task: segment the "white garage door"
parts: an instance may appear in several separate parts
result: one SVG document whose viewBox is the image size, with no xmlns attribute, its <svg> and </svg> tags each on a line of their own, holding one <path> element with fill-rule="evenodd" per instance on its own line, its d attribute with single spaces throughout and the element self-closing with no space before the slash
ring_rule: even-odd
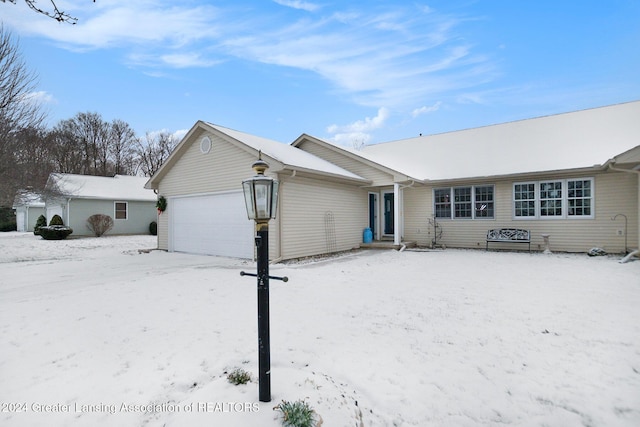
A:
<svg viewBox="0 0 640 427">
<path fill-rule="evenodd" d="M 254 248 L 254 222 L 247 219 L 246 209 L 242 192 L 235 192 L 222 194 L 177 198 L 170 200 L 172 223 L 170 251 L 243 258 L 253 258 Z"/>
</svg>

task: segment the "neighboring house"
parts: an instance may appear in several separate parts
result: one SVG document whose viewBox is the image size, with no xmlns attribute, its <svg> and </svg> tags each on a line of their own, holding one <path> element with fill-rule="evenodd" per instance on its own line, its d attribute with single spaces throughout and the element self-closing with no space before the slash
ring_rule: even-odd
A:
<svg viewBox="0 0 640 427">
<path fill-rule="evenodd" d="M 56 173 L 52 173 L 47 180 L 44 194 L 47 223 L 56 214 L 61 216 L 65 225 L 70 226 L 73 230 L 73 235 L 94 235 L 87 225 L 87 219 L 93 214 L 102 214 L 110 216 L 114 221 L 114 226 L 108 234 L 149 234 L 149 224 L 157 219 L 156 202 L 156 195 L 151 191 L 143 188 L 148 178 L 119 175 L 109 177 Z"/>
<path fill-rule="evenodd" d="M 487 230 L 498 228 L 522 228 L 531 230 L 533 249 L 542 249 L 542 234 L 551 234 L 551 250 L 585 252 L 596 245 L 610 252 L 624 252 L 625 236 L 630 247 L 639 247 L 640 101 L 606 107 L 366 146 L 359 152 L 304 134 L 289 145 L 200 121 L 196 123 L 161 168 L 145 185 L 168 199 L 168 209 L 159 217 L 158 248 L 174 251 L 249 258 L 253 256 L 253 222 L 247 220 L 240 183 L 252 175 L 251 164 L 257 159 L 259 150 L 271 167 L 266 173 L 281 181 L 278 217 L 270 225 L 270 258 L 285 259 L 350 249 L 361 244 L 363 228 L 370 227 L 376 240 L 388 239 L 399 245 L 407 241 L 431 247 L 437 230 L 439 243 L 449 247 L 472 248 L 484 247 Z M 612 220 L 618 213 L 627 216 L 627 230 L 621 218 Z M 505 249 L 519 246 L 500 245 Z"/>
<path fill-rule="evenodd" d="M 38 217 L 45 213 L 45 204 L 40 194 L 29 191 L 20 191 L 16 196 L 12 207 L 15 211 L 16 217 L 16 223 L 17 231 L 22 232 L 29 232 L 33 231 Z"/>
</svg>

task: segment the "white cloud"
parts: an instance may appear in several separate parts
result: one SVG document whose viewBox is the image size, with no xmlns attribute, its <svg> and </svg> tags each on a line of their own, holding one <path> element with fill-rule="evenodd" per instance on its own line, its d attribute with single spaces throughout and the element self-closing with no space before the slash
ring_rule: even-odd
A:
<svg viewBox="0 0 640 427">
<path fill-rule="evenodd" d="M 390 114 L 388 109 L 383 107 L 378 110 L 376 117 L 367 117 L 363 120 L 359 120 L 347 125 L 339 125 L 333 124 L 328 126 L 327 130 L 332 136 L 330 139 L 341 145 L 350 146 L 356 148 L 367 143 L 371 138 L 370 132 L 382 127 Z"/>
<path fill-rule="evenodd" d="M 181 141 L 187 133 L 188 133 L 189 129 L 182 129 L 180 130 L 174 131 L 172 135 L 179 141 Z"/>
<path fill-rule="evenodd" d="M 428 107 L 427 106 L 423 106 L 420 108 L 414 109 L 412 112 L 412 116 L 415 118 L 421 115 L 436 111 L 439 109 L 442 103 L 440 100 L 433 105 Z"/>
<path fill-rule="evenodd" d="M 198 53 L 193 52 L 191 53 L 175 53 L 162 55 L 160 58 L 165 64 L 175 68 L 205 67 L 213 66 L 222 62 L 204 58 Z"/>
<path fill-rule="evenodd" d="M 307 11 L 312 12 L 319 9 L 320 7 L 319 5 L 309 2 L 298 0 L 272 0 L 278 4 L 284 6 Z"/>
<path fill-rule="evenodd" d="M 219 10 L 210 6 L 201 6 L 193 8 L 182 6 L 173 6 L 174 2 L 153 1 L 119 2 L 102 1 L 88 5 L 82 0 L 82 6 L 70 2 L 64 9 L 71 15 L 79 18 L 77 25 L 51 25 L 51 20 L 31 19 L 32 15 L 28 14 L 29 18 L 20 23 L 22 33 L 46 37 L 57 42 L 63 47 L 73 50 L 88 50 L 118 47 L 141 47 L 159 44 L 169 48 L 178 48 L 195 41 L 208 37 L 214 37 L 217 33 L 216 21 Z"/>
<path fill-rule="evenodd" d="M 35 104 L 39 105 L 55 103 L 55 98 L 49 93 L 45 91 L 35 91 L 24 95 L 22 99 L 23 102 L 31 104 Z"/>
<path fill-rule="evenodd" d="M 78 25 L 51 25 L 50 20 L 32 19 L 32 14 L 25 14 L 29 19 L 13 14 L 10 19 L 22 34 L 46 37 L 69 49 L 84 50 L 118 48 L 124 51 L 123 56 L 130 64 L 147 69 L 168 68 L 211 67 L 232 58 L 311 71 L 327 81 L 333 89 L 344 94 L 357 104 L 373 107 L 382 105 L 405 110 L 448 91 L 476 88 L 494 78 L 494 70 L 489 59 L 476 53 L 456 30 L 466 21 L 424 6 L 415 5 L 370 7 L 338 6 L 325 14 L 309 14 L 296 21 L 287 21 L 267 7 L 250 7 L 240 3 L 222 6 L 199 5 L 194 7 L 192 2 L 178 2 L 167 0 L 143 0 L 132 2 L 108 0 L 87 4 L 85 0 L 71 0 L 64 4 L 70 14 L 79 18 Z M 309 11 L 318 10 L 320 4 L 304 0 L 272 0 L 280 5 Z"/>
<path fill-rule="evenodd" d="M 309 70 L 323 77 L 339 90 L 347 94 L 358 104 L 369 106 L 407 107 L 446 91 L 470 87 L 486 81 L 487 76 L 491 76 L 492 67 L 487 58 L 473 52 L 468 42 L 454 34 L 454 28 L 461 24 L 460 20 L 428 10 L 408 7 L 394 7 L 392 11 L 377 11 L 363 10 L 349 13 L 337 12 L 332 15 L 297 22 L 275 28 L 267 28 L 261 31 L 259 36 L 246 35 L 226 40 L 226 46 L 232 55 L 259 62 Z"/>
</svg>

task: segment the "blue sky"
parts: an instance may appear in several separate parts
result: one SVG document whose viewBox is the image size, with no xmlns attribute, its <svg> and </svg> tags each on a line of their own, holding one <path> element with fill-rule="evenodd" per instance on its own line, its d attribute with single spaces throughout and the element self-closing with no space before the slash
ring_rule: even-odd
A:
<svg viewBox="0 0 640 427">
<path fill-rule="evenodd" d="M 160 129 L 184 134 L 198 119 L 288 143 L 304 132 L 347 145 L 394 140 L 625 102 L 640 99 L 640 2 L 636 0 L 574 0 L 394 1 L 270 0 L 174 1 L 56 0 L 58 7 L 79 19 L 77 25 L 61 24 L 31 11 L 22 0 L 16 4 L 0 3 L 0 20 L 19 40 L 26 64 L 39 75 L 37 95 L 49 113 L 49 125 L 86 111 L 99 112 L 105 120 L 121 119 L 129 123 L 140 136 Z"/>
</svg>

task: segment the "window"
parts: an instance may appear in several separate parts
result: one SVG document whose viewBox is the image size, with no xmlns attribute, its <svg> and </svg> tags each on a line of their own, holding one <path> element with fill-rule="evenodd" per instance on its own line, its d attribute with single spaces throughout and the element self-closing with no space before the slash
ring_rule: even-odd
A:
<svg viewBox="0 0 640 427">
<path fill-rule="evenodd" d="M 472 218 L 471 187 L 465 187 L 461 188 L 454 188 L 454 200 L 455 212 L 454 214 L 455 218 Z"/>
<path fill-rule="evenodd" d="M 556 181 L 552 182 L 544 182 L 540 183 L 540 217 L 562 216 L 562 200 L 563 202 L 562 193 L 562 181 Z"/>
<path fill-rule="evenodd" d="M 469 219 L 494 218 L 494 185 L 476 186 L 434 189 L 434 211 L 436 218 L 463 219 Z M 453 207 L 452 205 L 451 200 L 453 200 Z"/>
<path fill-rule="evenodd" d="M 592 182 L 589 178 L 585 180 L 573 180 L 567 181 L 567 186 L 568 216 L 572 217 L 587 216 L 591 216 L 592 206 L 591 208 L 592 196 L 591 186 Z"/>
<path fill-rule="evenodd" d="M 515 183 L 513 187 L 513 207 L 514 217 L 523 219 L 530 218 L 593 218 L 593 178 L 562 180 L 525 183 Z"/>
<path fill-rule="evenodd" d="M 438 189 L 434 190 L 434 199 L 435 203 L 434 210 L 436 218 L 451 218 L 450 187 L 445 189 Z"/>
<path fill-rule="evenodd" d="M 494 186 L 483 186 L 481 187 L 475 187 L 475 218 L 494 218 Z"/>
<path fill-rule="evenodd" d="M 127 220 L 128 216 L 128 206 L 127 202 L 115 202 L 115 219 Z"/>
<path fill-rule="evenodd" d="M 525 183 L 521 184 L 514 184 L 514 211 L 515 217 L 536 217 L 535 200 L 536 200 L 535 193 L 535 183 Z"/>
</svg>

